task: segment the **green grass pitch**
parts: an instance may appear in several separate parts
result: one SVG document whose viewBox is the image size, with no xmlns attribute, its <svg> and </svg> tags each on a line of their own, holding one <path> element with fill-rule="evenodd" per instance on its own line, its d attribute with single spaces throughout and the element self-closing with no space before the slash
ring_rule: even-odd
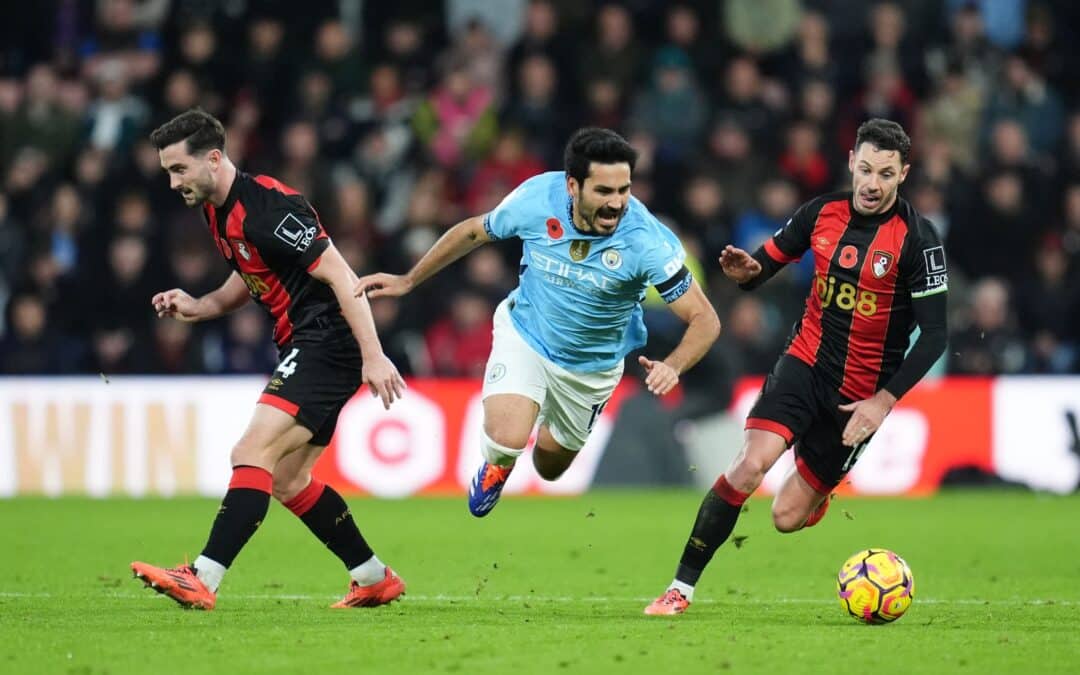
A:
<svg viewBox="0 0 1080 675">
<path fill-rule="evenodd" d="M 688 614 L 673 618 L 643 617 L 642 608 L 668 584 L 701 497 L 696 491 L 597 491 L 575 499 L 508 498 L 483 521 L 468 516 L 463 499 L 350 500 L 353 512 L 382 559 L 396 568 L 409 585 L 404 601 L 378 609 L 331 610 L 326 607 L 344 592 L 348 580 L 339 563 L 281 505 L 272 505 L 267 520 L 227 576 L 214 612 L 185 611 L 131 579 L 127 564 L 134 559 L 169 565 L 198 554 L 217 503 L 204 499 L 148 500 L 24 499 L 0 501 L 0 530 L 4 547 L 0 578 L 0 673 L 126 674 L 131 673 L 602 673 L 999 673 L 1076 673 L 1080 665 L 1080 499 L 1004 491 L 949 492 L 928 500 L 838 498 L 819 527 L 784 536 L 772 530 L 767 500 L 754 498 L 736 528 L 742 546 L 724 545 L 703 578 Z M 871 546 L 892 548 L 907 559 L 916 577 L 916 600 L 908 614 L 891 626 L 862 626 L 843 614 L 835 597 L 835 574 L 847 555 Z"/>
</svg>

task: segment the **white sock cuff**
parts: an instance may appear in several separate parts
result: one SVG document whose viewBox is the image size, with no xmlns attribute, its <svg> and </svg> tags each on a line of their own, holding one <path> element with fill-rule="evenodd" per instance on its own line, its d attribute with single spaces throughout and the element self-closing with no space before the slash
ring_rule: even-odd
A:
<svg viewBox="0 0 1080 675">
<path fill-rule="evenodd" d="M 349 571 L 350 577 L 362 586 L 368 586 L 382 581 L 385 576 L 385 566 L 374 554 L 368 560 Z"/>
<path fill-rule="evenodd" d="M 228 568 L 217 562 L 200 554 L 192 564 L 196 571 L 197 576 L 212 592 L 216 593 Z"/>
<path fill-rule="evenodd" d="M 674 589 L 679 590 L 688 601 L 693 601 L 694 586 L 687 584 L 676 579 L 668 587 L 669 590 Z"/>
<path fill-rule="evenodd" d="M 488 436 L 484 430 L 481 430 L 483 441 L 481 451 L 484 458 L 487 463 L 502 466 L 506 466 L 514 463 L 524 452 L 524 448 L 516 449 L 502 445 L 494 441 Z"/>
</svg>

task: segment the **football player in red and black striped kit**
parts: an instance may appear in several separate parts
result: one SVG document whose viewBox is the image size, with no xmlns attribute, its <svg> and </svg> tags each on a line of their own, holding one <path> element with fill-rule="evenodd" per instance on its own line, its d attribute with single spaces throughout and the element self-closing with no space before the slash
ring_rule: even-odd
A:
<svg viewBox="0 0 1080 675">
<path fill-rule="evenodd" d="M 383 354 L 366 297 L 352 294 L 357 278 L 329 239 L 315 211 L 302 195 L 271 177 L 240 172 L 225 153 L 225 131 L 219 120 L 201 110 L 190 110 L 172 119 L 150 134 L 171 185 L 189 207 L 201 207 L 214 244 L 233 270 L 219 289 L 195 299 L 179 288 L 156 294 L 151 301 L 159 317 L 191 322 L 217 318 L 254 300 L 271 315 L 281 360 L 256 404 L 249 426 L 231 451 L 232 477 L 203 551 L 192 564 L 166 569 L 135 561 L 131 566 L 137 578 L 186 607 L 213 609 L 223 574 L 266 516 L 271 496 L 283 503 L 344 563 L 351 577 L 349 593 L 333 607 L 375 606 L 394 600 L 404 592 L 403 581 L 373 554 L 341 496 L 331 487 L 312 478 L 312 468 L 332 436 L 341 409 L 364 382 L 388 409 L 405 387 L 395 365 Z"/>
<path fill-rule="evenodd" d="M 861 125 L 848 161 L 853 177 L 853 190 L 818 197 L 800 207 L 786 225 L 753 254 L 728 245 L 719 260 L 725 274 L 747 291 L 762 285 L 786 264 L 812 253 L 816 270 L 806 309 L 746 421 L 745 443 L 732 464 L 705 495 L 673 581 L 666 592 L 646 608 L 646 614 L 679 614 L 687 608 L 700 575 L 719 546 L 730 536 L 743 504 L 786 449 L 794 445 L 795 464 L 773 500 L 772 513 L 775 529 L 788 533 L 816 524 L 829 508 L 829 495 L 851 468 L 895 403 L 924 376 L 946 347 L 947 274 L 944 249 L 934 229 L 897 191 L 909 172 L 910 139 L 898 123 L 876 118 Z M 909 338 L 917 325 L 921 333 L 908 353 Z"/>
</svg>

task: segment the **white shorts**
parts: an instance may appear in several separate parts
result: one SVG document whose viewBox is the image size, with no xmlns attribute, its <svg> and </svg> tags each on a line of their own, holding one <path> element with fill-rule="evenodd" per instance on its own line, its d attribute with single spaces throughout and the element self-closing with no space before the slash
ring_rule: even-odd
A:
<svg viewBox="0 0 1080 675">
<path fill-rule="evenodd" d="M 496 394 L 518 394 L 535 401 L 540 407 L 538 423 L 547 426 L 553 438 L 566 449 L 576 452 L 584 446 L 591 430 L 622 376 L 623 364 L 602 372 L 588 373 L 571 372 L 540 355 L 520 336 L 509 315 L 508 300 L 503 300 L 494 313 L 493 347 L 486 366 L 482 395 L 483 399 Z"/>
</svg>

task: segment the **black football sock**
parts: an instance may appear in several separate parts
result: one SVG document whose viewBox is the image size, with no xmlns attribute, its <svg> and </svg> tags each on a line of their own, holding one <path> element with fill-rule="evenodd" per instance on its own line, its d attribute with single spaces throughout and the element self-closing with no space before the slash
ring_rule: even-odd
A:
<svg viewBox="0 0 1080 675">
<path fill-rule="evenodd" d="M 284 505 L 300 518 L 316 537 L 321 541 L 343 562 L 347 569 L 351 570 L 373 557 L 373 552 L 359 530 L 345 501 L 333 488 L 319 481 L 312 480 L 308 486 Z"/>
<path fill-rule="evenodd" d="M 211 529 L 209 538 L 202 552 L 203 556 L 219 563 L 226 568 L 230 566 L 240 551 L 260 525 L 268 510 L 272 487 L 272 476 L 270 472 L 260 467 L 242 465 L 234 467 L 229 487 Z"/>
<path fill-rule="evenodd" d="M 689 539 L 685 547 L 675 576 L 676 580 L 691 586 L 696 585 L 703 571 L 717 550 L 728 538 L 733 530 L 744 503 L 749 496 L 731 486 L 722 474 L 705 496 L 699 510 Z"/>
</svg>

